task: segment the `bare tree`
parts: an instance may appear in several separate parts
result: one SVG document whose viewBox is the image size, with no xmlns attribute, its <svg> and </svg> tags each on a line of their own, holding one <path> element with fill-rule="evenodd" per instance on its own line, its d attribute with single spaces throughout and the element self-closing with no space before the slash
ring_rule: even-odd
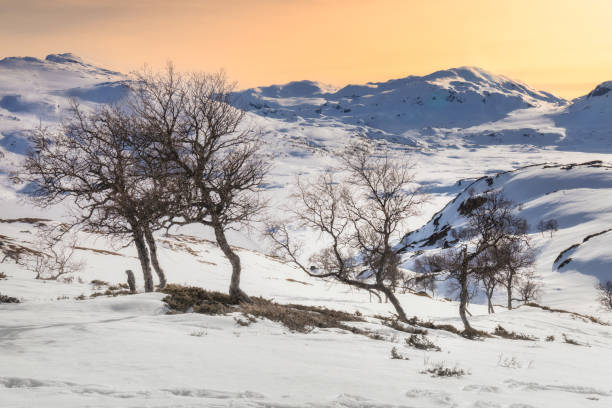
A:
<svg viewBox="0 0 612 408">
<path fill-rule="evenodd" d="M 35 240 L 33 251 L 26 253 L 24 262 L 25 268 L 35 273 L 35 279 L 50 280 L 57 280 L 60 276 L 81 271 L 85 263 L 75 259 L 75 254 L 77 243 L 77 236 L 75 233 L 71 234 L 65 234 L 52 227 L 44 227 L 38 229 Z"/>
<path fill-rule="evenodd" d="M 470 296 L 470 281 L 488 279 L 501 268 L 493 254 L 494 249 L 499 247 L 521 235 L 526 234 L 527 226 L 525 220 L 517 217 L 513 214 L 512 203 L 504 198 L 501 192 L 491 191 L 479 196 L 480 205 L 465 213 L 467 220 L 466 227 L 454 233 L 459 242 L 455 247 L 444 250 L 437 254 L 429 255 L 429 261 L 422 264 L 446 273 L 447 277 L 459 285 L 459 314 L 463 323 L 466 335 L 470 336 L 476 332 L 471 326 L 467 318 L 467 307 Z"/>
<path fill-rule="evenodd" d="M 608 310 L 612 312 L 612 282 L 608 280 L 605 284 L 601 283 L 598 284 L 597 287 L 599 294 L 598 300 L 603 307 Z"/>
<path fill-rule="evenodd" d="M 319 178 L 309 182 L 298 181 L 293 214 L 299 225 L 321 231 L 329 244 L 310 258 L 311 267 L 307 267 L 301 259 L 303 243 L 293 243 L 288 223 L 278 223 L 268 228 L 268 234 L 278 252 L 310 276 L 333 280 L 378 294 L 383 294 L 393 305 L 400 319 L 407 322 L 407 317 L 394 291 L 401 279 L 398 250 L 393 245 L 403 221 L 416 213 L 424 198 L 414 186 L 414 179 L 409 165 L 391 160 L 388 156 L 374 157 L 367 148 L 354 146 L 342 154 L 342 168 L 325 171 Z M 336 180 L 335 174 L 338 170 L 347 173 L 347 177 Z"/>
<path fill-rule="evenodd" d="M 535 262 L 535 252 L 531 246 L 528 234 L 520 233 L 515 235 L 512 239 L 504 241 L 501 244 L 494 248 L 492 252 L 499 267 L 496 276 L 497 281 L 506 289 L 508 310 L 512 309 L 513 292 L 517 284 L 526 277 L 530 276 L 532 272 L 531 268 Z"/>
<path fill-rule="evenodd" d="M 543 236 L 545 232 L 549 232 L 550 236 L 551 239 L 552 237 L 554 232 L 558 231 L 558 221 L 555 219 L 551 219 L 547 220 L 542 220 L 538 223 L 537 227 L 539 232 L 540 232 Z"/>
<path fill-rule="evenodd" d="M 541 285 L 538 276 L 531 271 L 522 276 L 518 283 L 517 287 L 517 291 L 519 298 L 514 300 L 523 302 L 523 304 L 539 299 L 541 291 Z"/>
<path fill-rule="evenodd" d="M 142 269 L 145 283 L 145 291 L 152 291 L 154 288 L 146 242 L 147 231 L 154 227 L 150 203 L 157 203 L 149 195 L 139 163 L 139 135 L 147 131 L 131 112 L 116 106 L 105 106 L 87 114 L 74 101 L 67 118 L 58 132 L 52 132 L 41 127 L 31 133 L 31 147 L 24 165 L 21 179 L 35 184 L 32 200 L 39 205 L 46 206 L 70 199 L 77 209 L 73 225 L 82 225 L 88 230 L 110 236 L 127 238 L 135 243 Z M 160 285 L 166 284 L 163 272 L 159 269 Z M 153 248 L 151 253 L 156 259 L 156 254 Z"/>
<path fill-rule="evenodd" d="M 143 159 L 152 169 L 161 164 L 168 167 L 162 178 L 166 196 L 172 196 L 173 205 L 172 210 L 167 212 L 167 226 L 197 223 L 212 227 L 217 243 L 232 266 L 232 272 L 229 293 L 234 302 L 249 301 L 249 297 L 240 289 L 241 265 L 240 258 L 228 242 L 226 230 L 249 224 L 265 205 L 259 194 L 261 185 L 268 168 L 262 153 L 259 133 L 246 126 L 245 113 L 231 105 L 233 84 L 229 83 L 223 73 L 180 75 L 170 65 L 164 74 L 156 74 L 145 71 L 137 75 L 136 86 L 131 108 L 142 118 L 147 131 L 143 136 L 147 147 L 143 152 Z"/>
<path fill-rule="evenodd" d="M 499 281 L 498 276 L 499 272 L 499 268 L 495 258 L 494 248 L 485 251 L 479 256 L 475 258 L 475 270 L 477 278 L 484 290 L 487 300 L 488 310 L 488 314 L 495 313 L 492 302 L 492 298 Z"/>
</svg>

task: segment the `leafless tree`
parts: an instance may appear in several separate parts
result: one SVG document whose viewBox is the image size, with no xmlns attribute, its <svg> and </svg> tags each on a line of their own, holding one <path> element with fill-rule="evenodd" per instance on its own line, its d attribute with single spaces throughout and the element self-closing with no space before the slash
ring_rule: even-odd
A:
<svg viewBox="0 0 612 408">
<path fill-rule="evenodd" d="M 608 310 L 612 312 L 612 282 L 608 280 L 605 284 L 601 283 L 598 284 L 597 287 L 599 294 L 598 300 L 603 307 Z"/>
<path fill-rule="evenodd" d="M 24 165 L 21 179 L 35 184 L 32 198 L 38 205 L 46 206 L 70 199 L 77 208 L 73 225 L 83 225 L 87 230 L 115 237 L 125 237 L 135 243 L 142 268 L 145 284 L 145 292 L 154 290 L 149 254 L 154 258 L 154 265 L 158 265 L 151 229 L 155 227 L 155 218 L 158 214 L 159 201 L 151 196 L 155 191 L 146 180 L 146 175 L 142 173 L 139 156 L 141 135 L 146 130 L 132 112 L 117 106 L 103 106 L 92 112 L 86 112 L 74 102 L 67 114 L 67 118 L 59 131 L 53 132 L 45 128 L 33 130 L 31 137 L 31 147 Z M 165 277 L 161 268 L 156 268 L 161 286 L 165 285 Z M 152 252 L 147 251 L 147 239 Z"/>
<path fill-rule="evenodd" d="M 525 278 L 529 278 L 532 274 L 532 267 L 535 262 L 535 252 L 531 246 L 529 238 L 526 234 L 518 233 L 512 239 L 506 240 L 492 250 L 493 255 L 499 268 L 496 274 L 497 281 L 506 289 L 508 310 L 512 310 L 513 293 L 516 285 Z"/>
<path fill-rule="evenodd" d="M 487 300 L 488 310 L 488 314 L 495 313 L 492 300 L 495 290 L 499 282 L 498 276 L 499 272 L 499 267 L 496 259 L 495 258 L 495 252 L 493 247 L 475 258 L 475 267 L 476 277 L 484 290 Z"/>
<path fill-rule="evenodd" d="M 35 279 L 50 280 L 57 280 L 60 276 L 81 271 L 85 263 L 74 258 L 77 244 L 77 236 L 75 233 L 71 234 L 65 234 L 52 227 L 44 227 L 38 229 L 35 239 L 33 251 L 28 252 L 25 256 L 24 264 L 27 269 L 35 273 Z"/>
<path fill-rule="evenodd" d="M 538 300 L 540 296 L 541 290 L 541 284 L 539 278 L 532 270 L 527 273 L 522 275 L 520 279 L 516 288 L 519 296 L 516 300 L 521 302 L 525 304 L 529 302 Z"/>
<path fill-rule="evenodd" d="M 542 220 L 539 222 L 537 227 L 539 232 L 540 232 L 543 236 L 545 232 L 549 232 L 550 236 L 551 239 L 552 237 L 554 232 L 558 231 L 558 221 L 555 219 L 551 219 L 547 220 Z"/>
<path fill-rule="evenodd" d="M 240 289 L 241 263 L 238 255 L 228 242 L 226 234 L 227 230 L 249 224 L 265 205 L 259 194 L 261 185 L 268 168 L 266 161 L 261 151 L 261 139 L 259 133 L 245 125 L 245 113 L 231 105 L 232 86 L 223 73 L 180 75 L 169 65 L 167 70 L 160 74 L 143 71 L 137 75 L 132 109 L 142 118 L 147 131 L 143 133 L 144 143 L 148 146 L 143 151 L 143 159 L 151 169 L 166 165 L 165 175 L 160 176 L 166 196 L 172 196 L 173 208 L 167 212 L 167 226 L 197 223 L 212 227 L 217 243 L 232 266 L 232 272 L 229 293 L 234 302 L 249 301 L 249 297 Z"/>
<path fill-rule="evenodd" d="M 405 163 L 396 162 L 386 155 L 375 158 L 367 148 L 354 146 L 341 155 L 341 168 L 328 170 L 315 180 L 304 182 L 298 179 L 293 215 L 299 226 L 320 230 L 329 244 L 310 258 L 312 266 L 308 267 L 301 259 L 303 244 L 292 240 L 289 226 L 285 223 L 277 223 L 268 227 L 268 234 L 278 252 L 310 276 L 333 280 L 378 294 L 383 294 L 393 305 L 400 319 L 407 322 L 407 317 L 394 291 L 401 279 L 397 249 L 393 245 L 402 223 L 407 217 L 415 215 L 424 198 L 415 187 L 411 167 Z M 347 176 L 336 180 L 336 172 L 345 172 Z"/>
<path fill-rule="evenodd" d="M 423 264 L 440 271 L 444 271 L 449 279 L 458 283 L 459 288 L 459 313 L 463 323 L 466 335 L 471 335 L 476 332 L 471 326 L 467 318 L 467 307 L 470 296 L 469 286 L 471 281 L 482 281 L 483 277 L 487 279 L 499 270 L 500 266 L 496 258 L 492 255 L 492 251 L 517 237 L 526 233 L 527 227 L 525 220 L 517 217 L 513 214 L 512 203 L 505 198 L 501 192 L 493 191 L 481 194 L 479 206 L 470 209 L 465 215 L 467 219 L 467 225 L 462 230 L 453 230 L 458 242 L 454 247 L 444 250 L 437 254 L 429 255 L 429 260 Z"/>
</svg>

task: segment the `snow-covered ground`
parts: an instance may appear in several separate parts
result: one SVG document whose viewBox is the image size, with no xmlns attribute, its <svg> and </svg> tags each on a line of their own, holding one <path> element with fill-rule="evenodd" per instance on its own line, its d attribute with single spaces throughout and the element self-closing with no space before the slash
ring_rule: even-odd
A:
<svg viewBox="0 0 612 408">
<path fill-rule="evenodd" d="M 497 325 L 538 338 L 534 341 L 509 340 L 496 337 L 474 342 L 442 330 L 430 330 L 428 336 L 442 352 L 415 350 L 404 343 L 408 334 L 384 326 L 374 315 L 390 316 L 394 309 L 363 292 L 313 279 L 267 255 L 268 245 L 255 229 L 231 235 L 244 264 L 243 285 L 245 292 L 280 302 L 320 306 L 364 314 L 367 323 L 349 323 L 382 334 L 384 341 L 333 329 L 318 329 L 306 334 L 294 333 L 277 323 L 260 320 L 246 327 L 237 324 L 233 315 L 168 314 L 160 293 L 89 299 L 90 294 L 102 290 L 89 284 L 94 278 L 113 284 L 125 282 L 125 269 L 139 270 L 135 249 L 81 231 L 77 256 L 87 263 L 71 282 L 35 281 L 33 273 L 7 260 L 0 265 L 7 278 L 0 280 L 0 294 L 21 298 L 22 304 L 0 304 L 0 407 L 204 407 L 552 407 L 611 406 L 612 326 L 598 324 L 578 316 L 523 306 L 510 312 L 500 305 L 492 316 L 480 302 L 470 305 L 473 326 L 491 333 Z M 336 161 L 333 155 L 352 141 L 365 140 L 415 164 L 416 179 L 430 196 L 420 215 L 406 221 L 404 244 L 430 235 L 437 228 L 462 223 L 455 208 L 466 198 L 466 188 L 501 188 L 530 223 L 533 242 L 538 251 L 536 268 L 543 282 L 541 304 L 612 320 L 612 314 L 601 309 L 596 301 L 595 282 L 612 280 L 611 232 L 584 239 L 612 227 L 611 91 L 608 82 L 575 101 L 567 101 L 477 68 L 459 68 L 381 83 L 348 86 L 339 90 L 306 81 L 239 92 L 239 102 L 249 111 L 248 120 L 261 128 L 274 164 L 266 185 L 273 216 L 280 214 L 297 175 L 313 175 Z M 37 228 L 31 221 L 6 222 L 29 216 L 60 222 L 69 212 L 64 205 L 42 210 L 29 204 L 23 193 L 27 187 L 10 182 L 27 146 L 25 129 L 58 123 L 70 96 L 89 106 L 119 100 L 126 93 L 125 75 L 93 66 L 70 54 L 54 54 L 45 59 L 5 58 L 0 64 L 0 250 L 8 245 L 32 247 Z M 170 282 L 226 291 L 231 268 L 205 228 L 191 225 L 168 236 L 159 233 L 160 259 Z M 409 315 L 461 328 L 456 302 L 445 300 L 442 292 L 439 299 L 400 293 L 398 297 Z M 421 372 L 439 363 L 467 371 L 461 378 L 434 378 Z M 544 237 L 534 228 L 541 219 L 557 218 L 560 231 Z M 317 244 L 317 232 L 303 232 L 313 250 Z M 390 359 L 393 346 L 408 360 Z M 404 254 L 404 267 L 411 267 L 411 249 Z M 436 228 L 431 219 L 440 210 L 442 215 Z M 566 164 L 598 161 L 602 164 L 570 166 Z M 564 334 L 580 344 L 564 343 Z M 556 261 L 561 252 L 580 243 Z"/>
</svg>

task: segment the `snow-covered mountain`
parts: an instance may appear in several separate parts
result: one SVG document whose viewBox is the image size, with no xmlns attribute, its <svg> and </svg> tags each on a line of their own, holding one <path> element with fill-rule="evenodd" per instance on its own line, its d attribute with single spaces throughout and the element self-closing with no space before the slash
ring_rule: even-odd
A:
<svg viewBox="0 0 612 408">
<path fill-rule="evenodd" d="M 321 120 L 332 120 L 359 127 L 361 131 L 371 136 L 388 137 L 396 140 L 421 128 L 463 128 L 502 119 L 510 112 L 525 108 L 565 104 L 564 100 L 545 92 L 535 90 L 522 83 L 473 67 L 462 67 L 436 72 L 422 77 L 414 76 L 382 82 L 359 85 L 349 85 L 337 90 L 312 81 L 302 81 L 245 90 L 238 94 L 240 106 L 261 115 L 291 121 L 299 118 L 314 122 Z"/>
</svg>

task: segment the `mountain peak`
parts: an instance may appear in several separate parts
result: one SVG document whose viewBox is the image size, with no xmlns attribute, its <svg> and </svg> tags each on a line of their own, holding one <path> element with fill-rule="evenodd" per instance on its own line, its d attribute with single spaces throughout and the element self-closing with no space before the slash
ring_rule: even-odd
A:
<svg viewBox="0 0 612 408">
<path fill-rule="evenodd" d="M 74 54 L 67 52 L 68 53 L 51 54 L 47 55 L 45 59 L 47 61 L 59 63 L 78 63 L 82 64 L 83 62 L 82 58 L 79 57 Z"/>
<path fill-rule="evenodd" d="M 596 88 L 590 92 L 587 96 L 587 98 L 598 97 L 606 95 L 609 95 L 609 92 L 612 91 L 612 81 L 606 81 L 596 86 Z"/>
</svg>

